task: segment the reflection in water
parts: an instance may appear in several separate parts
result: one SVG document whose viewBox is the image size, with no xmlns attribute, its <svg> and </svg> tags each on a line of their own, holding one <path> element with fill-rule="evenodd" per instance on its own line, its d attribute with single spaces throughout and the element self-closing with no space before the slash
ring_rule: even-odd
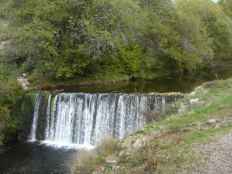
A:
<svg viewBox="0 0 232 174">
<path fill-rule="evenodd" d="M 19 144 L 4 150 L 6 151 L 1 151 L 0 156 L 0 174 L 71 174 L 71 167 L 73 159 L 75 159 L 77 152 L 74 150 L 57 149 L 37 144 Z"/>
<path fill-rule="evenodd" d="M 203 81 L 201 80 L 195 81 L 197 80 L 185 79 L 178 80 L 174 79 L 168 79 L 164 80 L 154 80 L 146 81 L 148 80 L 127 81 L 117 81 L 108 83 L 100 82 L 102 83 L 92 84 L 83 84 L 81 85 L 69 83 L 63 84 L 58 84 L 54 86 L 46 87 L 45 89 L 50 91 L 59 90 L 66 92 L 74 92 L 95 93 L 105 93 L 112 92 L 133 93 L 140 93 L 161 92 L 184 92 L 184 93 L 192 91 L 196 86 L 200 85 Z"/>
</svg>

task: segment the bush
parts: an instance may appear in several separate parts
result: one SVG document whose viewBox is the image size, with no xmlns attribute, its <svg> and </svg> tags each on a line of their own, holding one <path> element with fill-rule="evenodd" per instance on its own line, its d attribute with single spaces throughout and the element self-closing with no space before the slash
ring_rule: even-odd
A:
<svg viewBox="0 0 232 174">
<path fill-rule="evenodd" d="M 1 80 L 0 87 L 0 134 L 2 141 L 5 141 L 6 139 L 10 139 L 10 136 L 15 136 L 16 134 L 17 127 L 19 122 L 18 118 L 16 116 L 15 109 L 18 107 L 16 106 L 18 102 L 22 97 L 23 96 L 23 92 L 20 87 L 16 80 L 16 78 L 10 70 L 6 65 L 0 64 L 0 82 Z"/>
<path fill-rule="evenodd" d="M 74 165 L 75 174 L 90 174 L 94 171 L 96 171 L 101 170 L 103 163 L 104 165 L 106 161 L 104 160 L 108 157 L 111 156 L 120 150 L 120 146 L 118 141 L 114 139 L 110 138 L 107 138 L 92 151 L 81 151 L 79 154 L 78 152 L 77 163 L 78 164 Z"/>
</svg>

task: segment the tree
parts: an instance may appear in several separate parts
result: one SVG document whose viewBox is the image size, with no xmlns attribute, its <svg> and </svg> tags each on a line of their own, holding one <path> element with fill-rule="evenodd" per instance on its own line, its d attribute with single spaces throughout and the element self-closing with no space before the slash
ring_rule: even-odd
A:
<svg viewBox="0 0 232 174">
<path fill-rule="evenodd" d="M 3 17 L 10 22 L 9 30 L 10 36 L 10 43 L 6 50 L 6 54 L 4 62 L 11 64 L 16 64 L 21 71 L 25 71 L 39 78 L 44 78 L 56 80 L 60 80 L 86 78 L 106 78 L 110 79 L 109 74 L 119 79 L 125 76 L 128 80 L 132 77 L 149 78 L 174 78 L 186 76 L 193 76 L 202 71 L 213 69 L 219 65 L 224 68 L 224 61 L 231 61 L 232 35 L 232 24 L 230 16 L 230 1 L 226 0 L 222 1 L 218 4 L 208 0 L 161 0 L 81 0 L 77 1 L 73 0 L 39 0 L 41 1 L 27 0 L 22 1 L 14 0 L 4 1 L 2 7 L 8 14 Z"/>
<path fill-rule="evenodd" d="M 220 0 L 219 3 L 222 7 L 224 11 L 228 16 L 232 17 L 232 2 L 229 0 Z"/>
</svg>

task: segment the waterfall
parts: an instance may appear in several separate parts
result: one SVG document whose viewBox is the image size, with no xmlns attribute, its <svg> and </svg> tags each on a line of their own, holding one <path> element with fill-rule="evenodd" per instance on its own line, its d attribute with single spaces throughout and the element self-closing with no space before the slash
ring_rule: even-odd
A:
<svg viewBox="0 0 232 174">
<path fill-rule="evenodd" d="M 46 140 L 48 138 L 50 133 L 49 134 L 50 128 L 50 121 L 51 107 L 51 103 L 52 95 L 49 95 L 47 109 L 46 113 L 47 117 L 46 121 L 47 121 L 46 129 L 45 136 Z M 53 123 L 53 120 L 52 121 Z"/>
<path fill-rule="evenodd" d="M 36 132 L 38 123 L 39 111 L 41 99 L 41 95 L 39 94 L 37 94 L 35 99 L 35 103 L 33 116 L 32 125 L 29 137 L 29 141 L 33 142 L 36 141 Z"/>
<path fill-rule="evenodd" d="M 47 98 L 47 107 L 43 114 L 38 114 L 41 103 L 41 98 L 39 94 L 36 99 L 30 138 L 32 141 L 36 140 L 36 130 L 39 115 L 45 117 L 45 121 L 44 138 L 41 140 L 47 143 L 51 143 L 57 145 L 79 145 L 86 146 L 95 145 L 101 142 L 104 138 L 111 137 L 121 139 L 144 127 L 146 120 L 145 113 L 161 113 L 165 111 L 166 104 L 175 101 L 177 97 L 154 94 L 132 94 L 110 93 L 97 94 L 79 93 L 62 93 L 54 95 L 49 95 Z"/>
</svg>

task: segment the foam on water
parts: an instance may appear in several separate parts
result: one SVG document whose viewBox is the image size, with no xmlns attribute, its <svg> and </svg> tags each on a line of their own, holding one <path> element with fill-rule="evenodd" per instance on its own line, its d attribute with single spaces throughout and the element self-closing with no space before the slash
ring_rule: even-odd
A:
<svg viewBox="0 0 232 174">
<path fill-rule="evenodd" d="M 41 141 L 40 144 L 56 148 L 60 148 L 69 150 L 69 149 L 86 150 L 92 150 L 96 147 L 91 145 L 85 144 L 81 144 L 83 145 L 77 144 L 73 144 L 62 142 L 47 141 L 45 140 L 46 141 Z"/>
</svg>

